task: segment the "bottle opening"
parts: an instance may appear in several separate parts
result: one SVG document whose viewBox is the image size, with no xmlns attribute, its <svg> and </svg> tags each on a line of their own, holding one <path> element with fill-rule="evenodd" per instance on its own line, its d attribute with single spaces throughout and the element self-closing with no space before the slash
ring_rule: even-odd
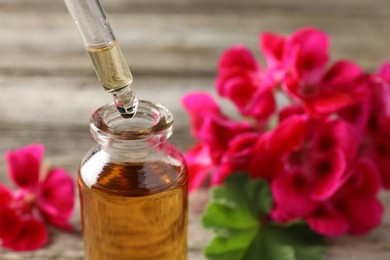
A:
<svg viewBox="0 0 390 260">
<path fill-rule="evenodd" d="M 91 132 L 117 139 L 126 140 L 142 139 L 147 138 L 152 135 L 156 135 L 163 132 L 168 132 L 169 136 L 173 122 L 173 115 L 166 108 L 161 105 L 152 103 L 152 102 L 141 100 L 140 99 L 136 115 L 129 119 L 122 117 L 114 103 L 103 106 L 94 112 L 91 118 Z"/>
</svg>

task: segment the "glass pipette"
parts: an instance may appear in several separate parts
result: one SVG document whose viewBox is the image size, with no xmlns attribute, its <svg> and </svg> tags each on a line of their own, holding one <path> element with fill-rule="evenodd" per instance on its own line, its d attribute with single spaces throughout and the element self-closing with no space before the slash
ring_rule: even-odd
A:
<svg viewBox="0 0 390 260">
<path fill-rule="evenodd" d="M 75 22 L 80 33 L 87 52 L 93 64 L 96 73 L 105 91 L 111 93 L 113 96 L 116 107 L 123 117 L 130 118 L 134 116 L 136 112 L 138 104 L 138 100 L 135 94 L 130 88 L 133 78 L 127 63 L 106 17 L 101 4 L 98 0 L 64 0 L 68 10 Z"/>
</svg>

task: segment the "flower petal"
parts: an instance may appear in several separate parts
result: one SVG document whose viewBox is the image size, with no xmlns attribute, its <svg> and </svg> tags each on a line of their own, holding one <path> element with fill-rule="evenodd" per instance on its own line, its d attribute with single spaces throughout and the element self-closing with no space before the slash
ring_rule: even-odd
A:
<svg viewBox="0 0 390 260">
<path fill-rule="evenodd" d="M 259 123 L 264 122 L 273 114 L 276 108 L 276 104 L 272 90 L 262 91 L 260 89 L 253 93 L 253 96 L 250 101 L 245 108 L 241 110 L 242 114 L 248 116 L 252 116 L 257 119 Z"/>
<path fill-rule="evenodd" d="M 187 111 L 190 117 L 191 123 L 191 131 L 194 137 L 198 137 L 198 133 L 203 124 L 204 119 L 207 117 L 212 116 L 216 114 L 220 114 L 221 113 L 218 105 L 212 97 L 212 96 L 205 92 L 193 92 L 183 97 L 182 102 L 183 105 Z"/>
<path fill-rule="evenodd" d="M 224 162 L 233 164 L 237 170 L 241 169 L 242 170 L 247 167 L 248 160 L 251 156 L 253 152 L 254 144 L 260 136 L 258 133 L 252 132 L 244 133 L 238 135 L 231 139 L 229 143 L 228 148 L 222 160 Z"/>
<path fill-rule="evenodd" d="M 292 151 L 298 147 L 302 145 L 305 140 L 307 133 L 307 119 L 305 116 L 293 115 L 283 120 L 278 126 L 277 126 L 271 131 L 261 137 L 256 145 L 258 147 L 265 152 L 279 155 L 288 153 Z"/>
<path fill-rule="evenodd" d="M 198 135 L 198 139 L 206 144 L 210 147 L 210 155 L 213 161 L 216 165 L 220 160 L 223 154 L 229 146 L 229 142 L 235 137 L 239 135 L 253 131 L 252 127 L 250 123 L 245 121 L 234 121 L 221 115 L 215 115 L 203 119 L 202 124 L 199 130 Z"/>
<path fill-rule="evenodd" d="M 371 112 L 369 120 L 368 129 L 373 134 L 382 134 L 387 135 L 390 131 L 390 85 L 389 87 L 390 82 L 385 82 L 378 80 L 380 82 L 371 82 L 370 86 L 371 98 L 369 105 Z"/>
<path fill-rule="evenodd" d="M 248 102 L 251 100 L 254 93 L 259 86 L 260 82 L 252 73 L 248 73 L 248 71 L 240 69 L 233 69 L 235 70 L 230 70 L 223 73 L 220 73 L 216 80 L 215 85 L 219 95 L 223 97 L 229 98 L 240 110 L 247 106 Z"/>
<path fill-rule="evenodd" d="M 339 150 L 335 150 L 325 154 L 318 156 L 314 161 L 311 168 L 311 172 L 313 173 L 315 180 L 314 179 L 313 189 L 311 197 L 316 200 L 321 200 L 323 201 L 328 199 L 345 183 L 346 179 L 345 173 L 346 167 L 346 162 L 345 158 L 344 153 Z"/>
<path fill-rule="evenodd" d="M 283 221 L 293 220 L 297 218 L 304 218 L 309 214 L 313 212 L 318 205 L 318 202 L 313 201 L 308 195 L 310 192 L 311 184 L 308 178 L 299 170 L 298 170 L 291 173 L 287 173 L 277 176 L 272 183 L 271 188 L 273 196 L 275 202 L 275 206 L 274 211 L 272 215 L 275 220 L 285 222 Z"/>
<path fill-rule="evenodd" d="M 329 69 L 323 77 L 322 83 L 330 88 L 342 89 L 346 90 L 346 89 L 356 87 L 354 84 L 363 74 L 362 69 L 356 64 L 352 62 L 345 60 L 337 62 L 331 67 Z"/>
<path fill-rule="evenodd" d="M 380 174 L 375 163 L 368 159 L 364 159 L 357 161 L 355 166 L 351 172 L 349 179 L 347 181 L 342 187 L 336 196 L 342 199 L 346 197 L 353 197 L 357 195 L 365 197 L 372 197 L 376 195 L 379 191 L 381 187 L 381 183 Z"/>
<path fill-rule="evenodd" d="M 363 136 L 366 132 L 366 130 L 370 114 L 371 107 L 371 103 L 367 100 L 360 102 L 346 107 L 340 110 L 339 111 L 338 113 L 341 118 L 351 123 L 355 128 L 359 137 L 359 138 L 363 138 Z"/>
<path fill-rule="evenodd" d="M 13 197 L 13 193 L 4 185 L 0 183 L 0 208 L 5 207 L 3 206 L 8 206 L 8 204 L 12 201 Z"/>
<path fill-rule="evenodd" d="M 370 144 L 368 153 L 369 153 L 370 158 L 374 161 L 381 174 L 383 188 L 390 189 L 390 138 L 385 136 L 378 136 L 378 137 L 374 139 L 372 143 Z"/>
<path fill-rule="evenodd" d="M 325 120 L 316 127 L 311 145 L 311 149 L 318 151 L 325 152 L 337 149 L 344 151 L 344 154 L 348 156 L 348 158 L 354 158 L 358 150 L 359 140 L 358 134 L 353 126 L 348 122 L 344 120 L 338 119 L 333 120 Z"/>
<path fill-rule="evenodd" d="M 57 226 L 62 227 L 68 227 L 68 225 L 64 225 L 69 219 L 73 213 L 75 196 L 74 193 L 74 183 L 72 179 L 62 168 L 56 168 L 51 170 L 48 174 L 46 178 L 42 183 L 40 187 L 38 196 L 38 200 L 37 204 L 39 209 L 43 214 L 48 222 Z"/>
<path fill-rule="evenodd" d="M 305 103 L 310 112 L 314 115 L 334 112 L 347 106 L 355 103 L 367 97 L 368 83 L 364 74 L 359 66 L 349 61 L 341 61 L 334 64 L 325 74 L 321 80 L 321 82 L 316 82 L 321 91 L 313 98 L 308 98 Z"/>
<path fill-rule="evenodd" d="M 228 49 L 222 54 L 220 59 L 219 62 L 219 72 L 223 71 L 238 68 L 251 71 L 255 71 L 259 69 L 255 58 L 249 49 L 242 45 L 237 45 Z"/>
<path fill-rule="evenodd" d="M 308 111 L 314 116 L 335 112 L 340 109 L 344 108 L 349 105 L 357 101 L 351 93 L 335 91 L 330 91 L 332 92 L 323 93 L 318 97 L 305 100 L 305 104 Z"/>
<path fill-rule="evenodd" d="M 26 251 L 38 249 L 44 246 L 48 239 L 48 233 L 44 223 L 39 220 L 34 218 L 31 218 L 24 221 L 23 222 L 20 230 L 18 235 L 15 239 L 9 240 L 4 240 L 2 244 L 3 247 L 9 249 L 17 251 Z"/>
<path fill-rule="evenodd" d="M 303 115 L 305 112 L 302 106 L 296 105 L 288 105 L 283 107 L 282 107 L 279 113 L 278 118 L 279 116 L 279 121 L 281 122 L 286 119 L 290 117 L 290 116 L 297 115 Z"/>
<path fill-rule="evenodd" d="M 263 33 L 260 35 L 261 49 L 264 54 L 267 61 L 269 67 L 271 68 L 277 66 L 283 60 L 284 48 L 286 40 L 285 37 L 272 33 Z"/>
<path fill-rule="evenodd" d="M 1 207 L 0 210 L 0 240 L 11 240 L 15 239 L 18 235 L 20 231 L 22 226 L 22 222 L 19 216 L 15 210 L 11 208 L 7 207 Z"/>
<path fill-rule="evenodd" d="M 379 68 L 377 73 L 386 81 L 390 82 L 390 62 L 387 62 L 385 63 Z"/>
<path fill-rule="evenodd" d="M 232 164 L 228 163 L 224 163 L 215 168 L 211 177 L 211 186 L 220 185 L 222 185 L 225 180 L 229 175 L 233 173 L 233 169 Z"/>
<path fill-rule="evenodd" d="M 188 150 L 184 155 L 188 167 L 189 181 L 189 193 L 195 190 L 203 184 L 209 173 L 212 167 L 212 163 L 209 152 L 209 148 L 204 145 L 198 144 Z"/>
<path fill-rule="evenodd" d="M 348 231 L 349 225 L 347 219 L 338 211 L 331 205 L 326 205 L 316 210 L 307 220 L 307 221 L 311 229 L 315 231 L 320 234 L 331 237 L 335 237 L 343 235 Z"/>
<path fill-rule="evenodd" d="M 261 177 L 265 179 L 270 182 L 279 174 L 283 172 L 284 162 L 281 160 L 280 155 L 274 155 L 267 152 L 262 151 L 258 151 L 255 149 L 249 161 L 248 167 L 248 171 L 252 178 L 259 178 Z"/>
<path fill-rule="evenodd" d="M 286 47 L 286 53 L 291 53 L 293 49 L 298 47 L 299 51 L 296 61 L 295 66 L 299 68 L 307 79 L 309 81 L 313 81 L 308 77 L 312 77 L 315 75 L 308 75 L 315 73 L 317 78 L 318 71 L 323 69 L 329 58 L 328 55 L 328 50 L 329 42 L 327 34 L 314 28 L 307 27 L 300 30 L 291 35 Z"/>
<path fill-rule="evenodd" d="M 350 228 L 349 233 L 357 235 L 361 235 L 365 234 L 374 228 L 381 224 L 383 216 L 384 210 L 383 206 L 377 198 L 373 197 L 361 198 L 357 198 L 353 197 L 344 202 L 340 209 L 346 217 L 349 223 Z"/>
<path fill-rule="evenodd" d="M 44 146 L 40 144 L 34 144 L 12 151 L 6 151 L 6 159 L 10 177 L 13 182 L 19 187 L 25 189 L 31 189 L 35 188 L 38 183 L 41 162 L 43 157 L 44 151 Z"/>
</svg>

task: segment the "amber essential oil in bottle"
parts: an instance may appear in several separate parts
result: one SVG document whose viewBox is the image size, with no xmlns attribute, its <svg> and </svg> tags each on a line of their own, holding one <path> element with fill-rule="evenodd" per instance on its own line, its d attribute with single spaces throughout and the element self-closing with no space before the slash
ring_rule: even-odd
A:
<svg viewBox="0 0 390 260">
<path fill-rule="evenodd" d="M 160 163 L 124 165 L 111 163 L 104 166 L 101 172 L 86 172 L 89 176 L 93 175 L 97 177 L 97 182 L 89 189 L 83 181 L 83 177 L 79 178 L 79 185 L 83 210 L 83 222 L 85 238 L 88 245 L 85 251 L 91 260 L 108 259 L 150 260 L 167 259 L 177 260 L 186 259 L 186 245 L 187 199 L 186 180 L 182 179 L 171 186 L 164 188 L 167 182 L 170 182 L 180 176 L 183 169 Z M 159 191 L 151 193 L 148 189 L 148 185 Z"/>
<path fill-rule="evenodd" d="M 130 125 L 139 124 L 140 120 L 148 121 L 156 116 L 158 109 L 148 109 L 149 104 L 141 100 L 139 111 L 133 119 L 123 119 L 112 104 L 107 108 L 102 108 L 94 113 L 91 120 L 91 132 L 98 144 L 84 158 L 79 170 L 78 181 L 86 259 L 93 260 L 186 260 L 186 254 L 188 186 L 187 169 L 182 156 L 177 149 L 164 140 L 171 134 L 171 118 L 163 117 L 150 128 L 133 131 L 123 131 Z M 116 121 L 125 122 L 125 126 L 115 124 Z"/>
</svg>

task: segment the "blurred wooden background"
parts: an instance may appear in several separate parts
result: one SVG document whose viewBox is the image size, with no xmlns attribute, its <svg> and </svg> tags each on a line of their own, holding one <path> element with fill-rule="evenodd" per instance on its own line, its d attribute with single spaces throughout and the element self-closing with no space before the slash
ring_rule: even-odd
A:
<svg viewBox="0 0 390 260">
<path fill-rule="evenodd" d="M 258 54 L 258 34 L 262 31 L 272 31 L 287 34 L 303 26 L 315 26 L 329 33 L 331 37 L 331 52 L 333 59 L 347 58 L 356 60 L 367 70 L 372 70 L 390 58 L 390 0 L 335 0 L 321 1 L 299 0 L 275 0 L 269 1 L 239 0 L 101 0 L 134 75 L 134 89 L 140 98 L 162 103 L 174 113 L 176 119 L 175 133 L 170 141 L 184 151 L 193 143 L 188 130 L 188 122 L 179 101 L 184 94 L 192 90 L 205 90 L 214 93 L 213 86 L 216 62 L 222 51 L 233 44 L 240 43 L 247 45 Z M 98 82 L 75 27 L 69 16 L 62 0 L 0 0 L 0 153 L 31 143 L 45 143 L 47 150 L 46 161 L 65 168 L 76 176 L 78 164 L 85 153 L 93 144 L 88 128 L 89 117 L 96 108 L 111 101 L 110 95 L 104 93 Z M 331 248 L 326 252 L 326 259 L 351 260 L 390 260 L 390 213 L 387 212 L 382 226 L 368 236 L 360 238 L 345 238 L 333 240 Z M 77 232 L 69 234 L 51 230 L 51 239 L 47 247 L 39 251 L 23 254 L 0 250 L 0 259 L 83 259 L 82 243 L 78 208 L 72 220 Z M 207 198 L 206 192 L 199 192 L 191 196 L 189 232 L 189 260 L 203 259 L 201 251 L 209 236 L 199 225 L 199 215 Z M 0 181 L 9 184 L 3 157 L 0 161 Z M 388 212 L 390 208 L 390 195 L 382 194 Z"/>
</svg>

